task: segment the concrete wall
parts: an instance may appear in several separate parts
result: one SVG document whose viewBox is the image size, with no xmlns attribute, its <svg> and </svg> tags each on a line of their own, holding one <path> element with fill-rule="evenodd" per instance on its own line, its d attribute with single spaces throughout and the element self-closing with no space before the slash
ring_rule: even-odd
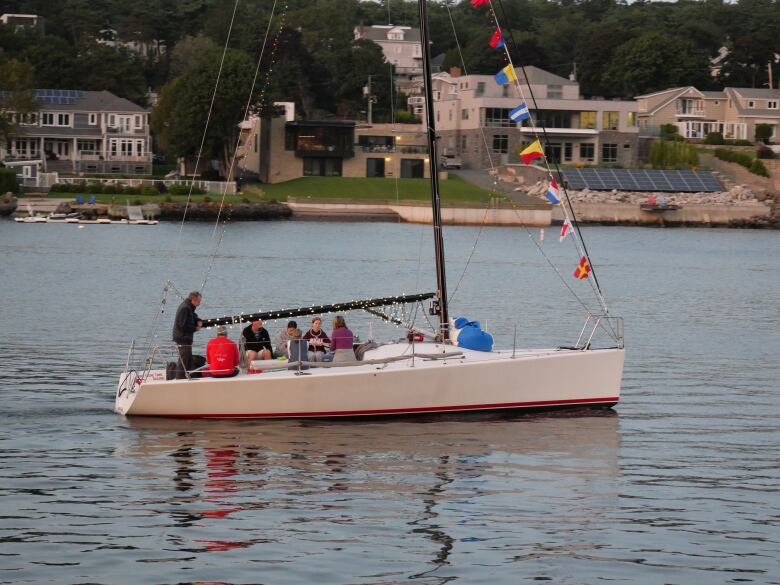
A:
<svg viewBox="0 0 780 585">
<path fill-rule="evenodd" d="M 757 217 L 770 217 L 770 207 L 765 205 L 686 205 L 677 210 L 658 212 L 642 211 L 637 204 L 605 203 L 580 203 L 574 202 L 574 211 L 578 221 L 583 222 L 661 225 L 677 223 L 681 224 L 726 225 L 731 221 L 745 220 Z M 562 221 L 563 217 L 561 209 L 557 207 L 552 212 L 552 219 L 556 221 Z"/>
</svg>

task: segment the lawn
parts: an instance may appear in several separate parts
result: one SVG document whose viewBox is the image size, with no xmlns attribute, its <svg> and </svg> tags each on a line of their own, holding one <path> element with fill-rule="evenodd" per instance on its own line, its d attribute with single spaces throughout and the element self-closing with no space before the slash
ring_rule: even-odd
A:
<svg viewBox="0 0 780 585">
<path fill-rule="evenodd" d="M 367 201 L 430 200 L 430 179 L 349 178 L 337 177 L 305 177 L 281 183 L 244 187 L 245 194 L 259 194 L 266 200 L 286 201 L 288 197 L 360 200 Z M 480 202 L 490 197 L 489 192 L 471 184 L 458 177 L 452 175 L 440 182 L 442 202 Z"/>
<path fill-rule="evenodd" d="M 242 192 L 237 195 L 226 195 L 225 203 L 287 201 L 288 197 L 303 198 L 338 199 L 362 201 L 430 200 L 430 181 L 426 179 L 400 179 L 396 180 L 383 178 L 306 177 L 276 184 L 244 185 Z M 489 192 L 451 174 L 449 178 L 440 182 L 442 203 L 478 203 L 486 201 L 490 196 Z M 122 204 L 128 201 L 133 205 L 137 201 L 141 203 L 161 203 L 166 201 L 183 202 L 187 200 L 187 195 L 171 195 L 95 194 L 96 202 Z M 220 202 L 221 195 L 212 194 L 208 195 L 192 195 L 191 202 L 202 202 L 207 197 L 214 202 Z M 50 192 L 48 197 L 74 199 L 77 194 L 71 193 Z M 87 189 L 83 195 L 85 201 L 89 194 Z"/>
</svg>

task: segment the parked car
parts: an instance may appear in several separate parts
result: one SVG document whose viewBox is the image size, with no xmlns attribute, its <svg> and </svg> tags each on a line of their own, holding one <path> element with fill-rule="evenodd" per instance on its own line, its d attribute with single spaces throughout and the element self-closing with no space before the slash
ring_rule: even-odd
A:
<svg viewBox="0 0 780 585">
<path fill-rule="evenodd" d="M 445 169 L 460 169 L 462 165 L 462 162 L 460 158 L 454 155 L 447 154 L 442 157 L 441 162 L 441 167 Z"/>
</svg>

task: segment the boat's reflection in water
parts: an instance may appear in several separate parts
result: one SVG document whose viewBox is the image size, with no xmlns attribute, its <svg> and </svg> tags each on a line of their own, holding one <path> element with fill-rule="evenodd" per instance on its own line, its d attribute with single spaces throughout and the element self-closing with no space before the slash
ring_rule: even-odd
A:
<svg viewBox="0 0 780 585">
<path fill-rule="evenodd" d="M 460 543 L 496 550 L 513 543 L 501 541 L 503 532 L 514 542 L 526 532 L 517 525 L 527 524 L 527 539 L 545 525 L 574 531 L 616 507 L 620 418 L 611 410 L 513 417 L 345 422 L 305 421 L 202 421 L 134 418 L 126 420 L 130 437 L 121 450 L 138 464 L 144 475 L 169 486 L 167 501 L 160 502 L 171 518 L 170 544 L 179 550 L 202 553 L 246 549 L 242 554 L 260 562 L 267 554 L 255 545 L 268 544 L 274 556 L 282 550 L 293 559 L 314 542 L 343 547 L 354 546 L 362 540 L 386 541 L 389 548 L 410 558 L 408 577 L 421 577 L 447 570 L 453 549 Z M 598 543 L 579 543 L 577 547 L 598 547 Z M 517 551 L 502 562 L 523 556 Z M 542 520 L 539 509 L 549 510 Z"/>
</svg>

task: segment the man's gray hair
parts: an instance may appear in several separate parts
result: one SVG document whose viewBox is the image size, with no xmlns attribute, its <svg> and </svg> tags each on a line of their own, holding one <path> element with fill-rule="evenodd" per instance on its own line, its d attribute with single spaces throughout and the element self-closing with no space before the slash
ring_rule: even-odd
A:
<svg viewBox="0 0 780 585">
<path fill-rule="evenodd" d="M 198 291 L 192 291 L 187 295 L 188 300 L 194 300 L 202 297 L 202 294 Z"/>
</svg>

